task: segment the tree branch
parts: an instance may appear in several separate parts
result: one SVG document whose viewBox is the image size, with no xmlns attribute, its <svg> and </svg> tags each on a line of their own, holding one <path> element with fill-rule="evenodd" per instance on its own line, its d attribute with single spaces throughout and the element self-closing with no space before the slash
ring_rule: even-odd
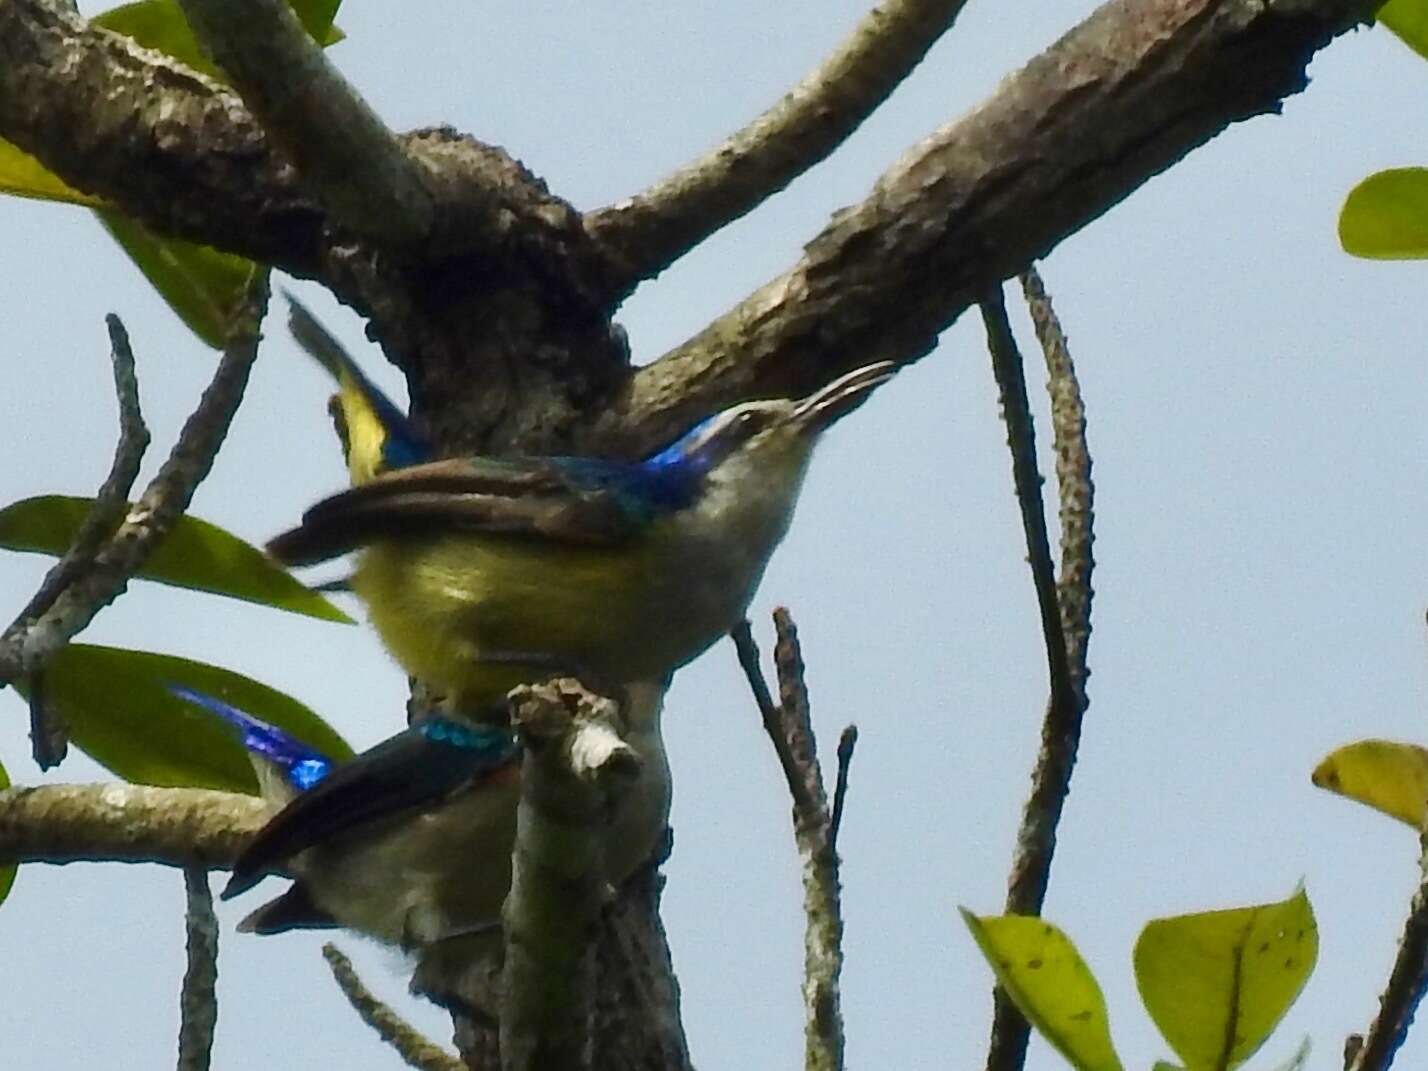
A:
<svg viewBox="0 0 1428 1071">
<path fill-rule="evenodd" d="M 200 42 L 229 76 L 272 140 L 294 163 L 322 203 L 347 230 L 383 241 L 410 246 L 427 238 L 434 220 L 434 203 L 420 168 L 352 86 L 333 68 L 284 0 L 181 0 L 182 9 Z"/>
<path fill-rule="evenodd" d="M 426 1037 L 368 990 L 357 974 L 350 960 L 333 944 L 325 943 L 322 952 L 336 982 L 346 998 L 365 1023 L 376 1031 L 380 1038 L 394 1049 L 408 1066 L 425 1071 L 465 1071 L 466 1065 Z"/>
<path fill-rule="evenodd" d="M 1421 882 L 1413 897 L 1396 958 L 1387 986 L 1380 1000 L 1379 1012 L 1365 1036 L 1359 1040 L 1350 1065 L 1353 1071 L 1386 1071 L 1392 1064 L 1395 1055 L 1405 1040 L 1419 1004 L 1428 988 L 1428 833 L 1421 837 L 1420 871 Z"/>
<path fill-rule="evenodd" d="M 845 731 L 839 745 L 839 775 L 834 808 L 830 810 L 818 758 L 796 628 L 787 608 L 778 608 L 773 612 L 777 638 L 774 655 L 781 702 L 773 704 L 759 664 L 759 655 L 748 621 L 741 622 L 731 634 L 792 796 L 795 839 L 803 865 L 804 907 L 806 921 L 803 993 L 806 1014 L 805 1037 L 805 1071 L 842 1071 L 845 1046 L 839 987 L 842 964 L 842 938 L 841 893 L 834 813 L 840 821 L 856 730 Z"/>
<path fill-rule="evenodd" d="M 1031 568 L 1047 658 L 1051 706 L 1061 708 L 1074 701 L 1057 597 L 1056 582 L 1041 492 L 1043 480 L 1038 471 L 1034 430 L 1026 386 L 1023 363 L 1008 320 L 1000 284 L 990 290 L 981 307 L 1012 458 L 1013 481 Z"/>
<path fill-rule="evenodd" d="M 717 230 L 744 215 L 834 151 L 900 84 L 957 16 L 967 0 L 886 0 L 870 11 L 832 54 L 759 117 L 709 152 L 632 197 L 587 215 L 585 225 L 610 260 L 612 284 L 621 294 L 662 271 Z"/>
<path fill-rule="evenodd" d="M 1087 656 L 1091 624 L 1093 552 L 1094 487 L 1091 479 L 1092 465 L 1086 441 L 1086 414 L 1078 380 L 1066 337 L 1038 271 L 1032 266 L 1021 275 L 1022 288 L 1047 367 L 1057 473 L 1061 556 L 1057 590 L 1062 635 L 1066 646 L 1069 677 L 1083 712 L 1087 703 L 1086 686 L 1089 675 Z"/>
<path fill-rule="evenodd" d="M 107 784 L 68 784 L 12 788 L 0 792 L 0 863 L 145 862 L 180 867 L 228 868 L 251 837 L 271 818 L 271 809 L 259 798 L 208 789 L 174 788 L 111 783 Z"/>
<path fill-rule="evenodd" d="M 257 270 L 244 307 L 236 316 L 229 343 L 211 381 L 184 426 L 167 460 L 86 570 L 55 597 L 49 608 L 0 648 L 0 686 L 20 675 L 41 673 L 49 660 L 103 608 L 126 589 L 129 578 L 139 569 L 185 511 L 196 488 L 209 471 L 243 395 L 259 342 L 259 326 L 267 307 L 267 270 Z"/>
<path fill-rule="evenodd" d="M 128 505 L 127 500 L 151 437 L 141 415 L 134 359 L 126 331 L 118 317 L 111 313 L 106 319 L 111 341 L 111 355 L 119 415 L 119 436 L 109 474 L 99 488 L 93 504 L 68 550 L 45 576 L 38 590 L 0 637 L 0 652 L 14 644 L 66 589 L 91 568 L 98 552 L 122 519 Z M 38 675 L 32 683 L 30 704 L 32 755 L 42 771 L 57 765 L 67 754 L 67 729 L 44 703 L 43 680 Z"/>
<path fill-rule="evenodd" d="M 303 190 L 292 167 L 273 150 L 260 126 L 232 91 L 127 38 L 93 27 L 60 0 L 5 0 L 0 5 L 0 135 L 36 157 L 74 188 L 96 195 L 159 231 L 209 244 L 310 276 L 316 267 L 322 219 L 320 209 Z"/>
<path fill-rule="evenodd" d="M 209 1068 L 217 1013 L 216 982 L 217 977 L 218 923 L 214 913 L 207 869 L 200 867 L 187 867 L 184 871 L 186 894 L 186 942 L 187 964 L 181 992 L 180 1005 L 181 1017 L 178 1047 L 177 1071 L 205 1071 Z"/>
<path fill-rule="evenodd" d="M 618 735 L 616 703 L 590 694 L 575 681 L 562 680 L 519 689 L 511 695 L 512 721 L 528 747 L 522 765 L 511 887 L 502 912 L 506 943 L 500 1022 L 500 1047 L 504 1071 L 583 1069 L 590 1066 L 591 948 L 600 912 L 611 897 L 605 879 L 602 832 L 615 794 L 641 773 L 641 758 Z"/>
<path fill-rule="evenodd" d="M 1076 760 L 1087 699 L 1087 646 L 1090 632 L 1093 492 L 1090 457 L 1086 447 L 1084 408 L 1066 340 L 1038 276 L 1032 268 L 1023 277 L 1023 286 L 1048 369 L 1058 473 L 1062 558 L 1059 584 L 1053 576 L 1021 359 L 1007 321 L 1000 290 L 983 307 L 1005 409 L 1029 553 L 1039 601 L 1051 683 L 1040 748 L 1017 840 L 1008 882 L 1007 913 L 1039 915 L 1048 885 L 1058 826 Z M 1025 1019 L 998 986 L 987 1064 L 989 1071 L 1018 1071 L 1024 1065 L 1029 1028 Z"/>
<path fill-rule="evenodd" d="M 801 395 L 858 365 L 876 360 L 913 361 L 929 351 L 942 331 L 995 282 L 1010 277 L 1234 121 L 1279 110 L 1283 98 L 1305 87 L 1304 67 L 1315 51 L 1365 18 L 1372 4 L 1363 0 L 1112 0 L 1001 84 L 994 95 L 965 117 L 931 134 L 880 177 L 868 199 L 844 211 L 807 245 L 801 261 L 657 362 L 643 368 L 594 430 L 598 440 L 635 455 L 669 440 L 701 416 L 737 398 Z"/>
</svg>

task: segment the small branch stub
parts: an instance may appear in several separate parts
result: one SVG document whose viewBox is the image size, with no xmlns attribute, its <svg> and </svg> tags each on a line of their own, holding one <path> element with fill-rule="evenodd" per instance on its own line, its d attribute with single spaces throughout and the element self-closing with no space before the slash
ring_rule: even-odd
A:
<svg viewBox="0 0 1428 1071">
<path fill-rule="evenodd" d="M 606 884 L 603 836 L 616 795 L 641 772 L 641 759 L 620 736 L 617 704 L 588 692 L 575 680 L 563 679 L 511 692 L 512 723 L 525 742 L 511 888 L 503 912 L 506 946 L 500 1017 L 500 1050 L 505 1071 L 577 1071 L 591 1066 L 592 963 L 591 948 L 598 918 L 611 893 Z"/>
</svg>

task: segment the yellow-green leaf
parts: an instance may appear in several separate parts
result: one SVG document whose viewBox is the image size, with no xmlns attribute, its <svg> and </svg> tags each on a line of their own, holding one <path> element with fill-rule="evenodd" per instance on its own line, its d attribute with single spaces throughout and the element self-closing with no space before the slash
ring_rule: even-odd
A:
<svg viewBox="0 0 1428 1071">
<path fill-rule="evenodd" d="M 1153 1066 L 1152 1071 L 1185 1071 L 1185 1069 L 1177 1065 L 1164 1061 L 1157 1061 Z"/>
<path fill-rule="evenodd" d="M 217 594 L 330 621 L 352 624 L 351 618 L 317 592 L 308 589 L 263 552 L 221 528 L 193 516 L 182 517 L 136 575 L 175 586 Z M 59 556 L 67 550 L 93 505 L 93 499 L 72 496 L 46 495 L 18 501 L 0 510 L 0 548 Z"/>
<path fill-rule="evenodd" d="M 255 265 L 245 258 L 175 238 L 160 238 L 135 221 L 109 209 L 95 211 L 103 224 L 182 321 L 207 345 L 219 350 L 225 345 L 235 313 L 241 310 Z"/>
<path fill-rule="evenodd" d="M 1043 919 L 1027 916 L 976 916 L 964 908 L 960 911 L 976 943 L 1011 999 L 1041 1035 L 1080 1071 L 1121 1071 L 1122 1066 L 1111 1041 L 1104 995 L 1089 968 L 1065 933 Z"/>
<path fill-rule="evenodd" d="M 1417 829 L 1422 829 L 1428 821 L 1428 749 L 1413 744 L 1374 739 L 1367 739 L 1343 746 L 1332 752 L 1316 766 L 1311 777 L 1313 784 L 1362 803 L 1400 820 Z"/>
<path fill-rule="evenodd" d="M 1377 20 L 1390 30 L 1419 55 L 1428 58 L 1428 0 L 1389 0 L 1379 10 L 1376 16 Z"/>
<path fill-rule="evenodd" d="M 1317 958 L 1318 931 L 1307 896 L 1301 887 L 1294 897 L 1272 904 L 1153 920 L 1141 933 L 1134 952 L 1135 977 L 1143 1002 L 1163 1035 L 1189 1071 L 1230 1071 L 1241 1064 L 1260 1047 L 1304 987 Z"/>
<path fill-rule="evenodd" d="M 107 11 L 92 18 L 93 23 L 132 39 L 142 46 L 162 52 L 189 67 L 219 81 L 226 81 L 225 76 L 204 53 L 192 33 L 177 0 L 139 0 Z M 332 22 L 339 0 L 295 0 L 291 5 L 309 35 L 325 47 L 342 39 L 342 34 L 333 27 Z"/>
<path fill-rule="evenodd" d="M 1338 227 L 1341 244 L 1346 252 L 1363 258 L 1384 259 L 1420 259 L 1428 256 L 1428 168 L 1406 167 L 1378 172 L 1361 181 L 1348 195 L 1341 210 Z"/>
<path fill-rule="evenodd" d="M 0 866 L 0 904 L 6 899 L 13 887 L 18 868 L 16 864 Z M 4 766 L 0 763 L 0 790 L 10 787 L 10 781 Z"/>
<path fill-rule="evenodd" d="M 43 166 L 38 160 L 7 141 L 0 139 L 0 193 L 93 207 L 102 203 L 100 199 L 72 188 Z"/>
<path fill-rule="evenodd" d="M 300 702 L 257 681 L 221 667 L 162 654 L 93 645 L 72 644 L 63 649 L 44 673 L 44 701 L 68 728 L 73 744 L 118 776 L 132 782 L 165 786 L 194 786 L 257 794 L 257 781 L 245 751 L 235 734 L 219 719 L 170 693 L 168 685 L 175 684 L 216 696 L 275 725 L 332 759 L 350 759 L 353 750 L 330 726 Z M 29 682 L 17 682 L 24 694 L 29 695 Z"/>
</svg>

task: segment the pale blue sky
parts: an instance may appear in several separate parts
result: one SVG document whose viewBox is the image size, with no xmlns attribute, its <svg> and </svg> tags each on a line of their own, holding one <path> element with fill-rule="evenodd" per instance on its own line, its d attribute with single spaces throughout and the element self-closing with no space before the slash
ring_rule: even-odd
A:
<svg viewBox="0 0 1428 1071">
<path fill-rule="evenodd" d="M 1428 739 L 1428 571 L 1424 567 L 1428 370 L 1422 346 L 1424 265 L 1355 262 L 1338 252 L 1333 225 L 1342 194 L 1372 169 L 1428 161 L 1428 67 L 1380 30 L 1336 42 L 1280 116 L 1243 123 L 1063 245 L 1043 266 L 1082 373 L 1098 495 L 1092 699 L 1081 765 L 1063 826 L 1047 914 L 1073 934 L 1106 988 L 1113 1031 L 1128 1067 L 1170 1055 L 1138 1006 L 1128 960 L 1139 926 L 1153 916 L 1281 898 L 1305 880 L 1322 927 L 1320 967 L 1260 1067 L 1314 1036 L 1314 1067 L 1338 1067 L 1343 1035 L 1369 1023 L 1416 875 L 1411 831 L 1312 789 L 1308 771 L 1329 748 L 1360 735 Z M 803 634 L 817 725 L 827 748 L 850 719 L 863 730 L 843 834 L 850 1067 L 977 1067 L 985 1049 L 991 982 L 954 909 L 997 910 L 1045 698 L 1043 658 L 1001 429 L 977 317 L 969 317 L 823 444 L 797 517 L 753 607 L 765 648 L 771 606 L 790 604 Z M 445 122 L 507 147 L 582 208 L 634 192 L 749 119 L 813 65 L 863 13 L 861 3 L 542 4 L 436 2 L 397 9 L 351 0 L 338 20 L 350 36 L 331 55 L 395 128 Z M 789 1068 L 800 1063 L 801 900 L 785 790 L 727 642 L 679 675 L 666 720 L 677 791 L 666 912 L 695 1062 L 704 1067 Z M 186 334 L 84 211 L 0 200 L 0 347 L 11 373 L 0 403 L 0 501 L 46 492 L 91 493 L 108 467 L 115 425 L 102 314 L 119 311 L 134 340 L 155 468 L 211 370 L 214 357 Z M 172 1060 L 182 959 L 182 880 L 175 871 L 112 865 L 24 869 L 0 916 L 0 961 L 8 966 L 0 1033 L 9 1068 L 146 1070 Z M 640 360 L 653 358 L 790 263 L 835 208 L 859 199 L 898 152 L 971 106 L 1092 6 L 1036 0 L 1016 8 L 974 2 L 921 69 L 837 156 L 635 295 L 621 317 Z M 224 663 L 301 697 L 362 747 L 400 726 L 405 682 L 370 633 L 140 585 L 83 637 Z M 345 479 L 323 406 L 329 388 L 273 321 L 245 408 L 195 511 L 259 543 Z M 345 1007 L 309 936 L 258 939 L 231 933 L 247 901 L 223 908 L 217 1068 L 400 1065 Z M 369 982 L 444 1041 L 448 1020 L 406 998 L 396 955 L 341 937 Z M 350 314 L 309 285 L 298 289 L 394 394 L 402 387 Z M 0 695 L 0 757 L 18 782 L 43 780 L 28 762 L 22 702 Z M 47 563 L 0 555 L 0 589 L 18 609 Z M 1401 1066 L 1428 1060 L 1428 1034 L 1416 1034 Z M 78 757 L 58 777 L 89 780 L 102 772 Z M 1063 1066 L 1038 1043 L 1033 1071 Z"/>
</svg>

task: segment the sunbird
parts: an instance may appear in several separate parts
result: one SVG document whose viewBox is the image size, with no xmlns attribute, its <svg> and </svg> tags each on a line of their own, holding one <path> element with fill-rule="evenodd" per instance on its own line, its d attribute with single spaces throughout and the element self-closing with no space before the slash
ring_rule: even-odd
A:
<svg viewBox="0 0 1428 1071">
<path fill-rule="evenodd" d="M 285 292 L 289 305 L 289 329 L 300 346 L 334 378 L 338 391 L 332 400 L 340 417 L 350 481 L 355 486 L 367 482 L 382 472 L 431 460 L 434 455 L 429 442 L 387 396 L 371 382 L 343 347 L 290 292 Z"/>
<path fill-rule="evenodd" d="M 360 549 L 350 583 L 389 650 L 407 672 L 447 695 L 462 710 L 498 703 L 513 686 L 556 674 L 577 676 L 599 691 L 665 679 L 728 632 L 744 613 L 772 553 L 786 531 L 815 444 L 823 431 L 895 374 L 896 365 L 881 361 L 851 371 L 802 399 L 774 399 L 739 403 L 701 422 L 665 448 L 633 464 L 585 457 L 470 457 L 392 467 L 307 509 L 300 525 L 268 543 L 270 554 L 292 566 L 315 564 Z"/>
<path fill-rule="evenodd" d="M 337 763 L 277 728 L 213 696 L 172 685 L 172 692 L 220 717 L 235 728 L 256 769 L 262 794 L 277 812 L 237 858 L 223 900 L 239 895 L 271 873 L 287 874 L 295 880 L 285 893 L 253 911 L 239 923 L 240 931 L 271 935 L 293 929 L 341 926 L 413 952 L 449 938 L 494 931 L 509 887 L 519 785 L 520 744 L 510 728 L 463 723 L 439 716 L 426 717 L 346 763 Z M 606 831 L 606 878 L 616 885 L 650 857 L 668 822 L 669 776 L 657 725 L 663 686 L 633 689 L 623 705 L 627 740 L 644 758 L 640 778 L 621 795 Z"/>
</svg>

